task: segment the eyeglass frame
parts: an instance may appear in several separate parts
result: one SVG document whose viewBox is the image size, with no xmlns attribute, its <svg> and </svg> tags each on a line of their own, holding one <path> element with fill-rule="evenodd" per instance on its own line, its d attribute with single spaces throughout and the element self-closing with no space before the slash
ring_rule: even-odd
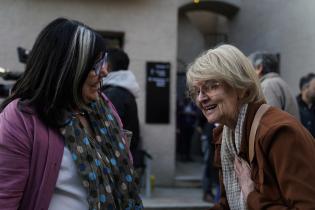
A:
<svg viewBox="0 0 315 210">
<path fill-rule="evenodd" d="M 92 69 L 95 71 L 96 75 L 98 75 L 99 77 L 102 68 L 104 68 L 107 63 L 108 60 L 107 59 L 108 53 L 106 52 L 102 54 L 105 54 L 103 55 L 101 60 L 100 60 L 94 64 Z"/>
<path fill-rule="evenodd" d="M 203 95 L 205 93 L 209 93 L 210 91 L 214 91 L 218 89 L 222 84 L 223 83 L 217 80 L 209 79 L 211 80 L 207 80 L 203 81 L 203 84 L 198 87 L 194 86 L 188 90 L 188 94 L 190 98 L 194 101 L 196 101 L 197 97 L 199 96 L 202 91 Z"/>
</svg>

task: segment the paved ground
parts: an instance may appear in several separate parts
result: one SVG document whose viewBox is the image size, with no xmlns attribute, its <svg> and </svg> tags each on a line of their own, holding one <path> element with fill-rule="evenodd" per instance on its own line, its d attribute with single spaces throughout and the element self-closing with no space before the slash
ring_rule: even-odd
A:
<svg viewBox="0 0 315 210">
<path fill-rule="evenodd" d="M 212 206 L 212 204 L 211 203 L 207 203 L 202 200 L 202 190 L 199 188 L 156 188 L 152 193 L 151 199 L 144 196 L 142 197 L 145 210 L 146 209 L 171 209 L 169 208 L 184 209 L 190 208 L 193 209 L 206 209 Z"/>
<path fill-rule="evenodd" d="M 142 198 L 145 209 L 155 210 L 159 210 L 161 209 L 165 210 L 172 209 L 199 210 L 203 210 L 207 209 L 214 204 L 204 202 L 202 199 L 201 181 L 203 169 L 203 164 L 199 161 L 186 163 L 178 162 L 176 164 L 176 169 L 175 186 L 179 186 L 172 188 L 160 188 L 162 187 L 155 188 L 153 192 L 151 192 L 151 197 L 146 197 L 144 192 Z"/>
</svg>

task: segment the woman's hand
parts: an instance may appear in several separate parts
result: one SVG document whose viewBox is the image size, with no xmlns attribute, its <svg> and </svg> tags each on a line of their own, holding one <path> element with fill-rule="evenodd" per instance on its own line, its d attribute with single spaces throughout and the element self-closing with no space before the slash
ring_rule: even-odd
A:
<svg viewBox="0 0 315 210">
<path fill-rule="evenodd" d="M 237 178 L 241 188 L 245 201 L 247 201 L 247 198 L 250 192 L 254 191 L 254 183 L 251 179 L 251 171 L 250 167 L 246 161 L 238 157 L 235 158 L 234 166 Z"/>
</svg>

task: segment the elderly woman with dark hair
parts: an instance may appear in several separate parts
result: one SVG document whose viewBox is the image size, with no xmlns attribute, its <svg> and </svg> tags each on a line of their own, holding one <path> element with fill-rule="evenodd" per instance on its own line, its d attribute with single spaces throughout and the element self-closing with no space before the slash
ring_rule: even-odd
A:
<svg viewBox="0 0 315 210">
<path fill-rule="evenodd" d="M 40 210 L 44 209 L 55 210 L 65 209 L 88 210 L 113 209 L 142 209 L 142 203 L 139 197 L 129 150 L 125 143 L 121 121 L 110 101 L 103 95 L 99 93 L 101 79 L 108 74 L 107 70 L 104 41 L 101 36 L 88 27 L 76 21 L 63 18 L 58 18 L 47 25 L 38 36 L 28 59 L 25 72 L 13 87 L 12 94 L 0 107 L 0 203 L 1 209 L 11 210 L 15 209 L 32 210 Z"/>
<path fill-rule="evenodd" d="M 221 196 L 220 202 L 210 209 L 301 209 L 315 209 L 315 168 L 313 164 L 315 160 L 315 141 L 311 135 L 294 117 L 275 107 L 268 107 L 260 119 L 254 138 L 253 147 L 249 141 L 253 123 L 257 117 L 256 112 L 260 112 L 261 107 L 266 107 L 264 97 L 256 74 L 248 58 L 234 46 L 228 45 L 223 45 L 213 49 L 209 50 L 196 59 L 194 63 L 189 67 L 187 74 L 187 82 L 191 98 L 196 103 L 210 123 L 220 123 L 219 127 L 214 130 L 215 155 L 214 164 L 220 168 Z M 250 147 L 255 152 L 250 155 Z"/>
</svg>

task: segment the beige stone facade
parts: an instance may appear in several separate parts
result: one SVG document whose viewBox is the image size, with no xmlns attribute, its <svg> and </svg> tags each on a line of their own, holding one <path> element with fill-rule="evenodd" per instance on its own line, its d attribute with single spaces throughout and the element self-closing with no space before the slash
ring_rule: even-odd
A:
<svg viewBox="0 0 315 210">
<path fill-rule="evenodd" d="M 54 18 L 62 16 L 78 20 L 99 31 L 124 32 L 124 49 L 130 56 L 131 61 L 130 68 L 136 75 L 142 90 L 138 103 L 142 135 L 145 149 L 153 155 L 153 171 L 158 185 L 169 186 L 174 183 L 175 169 L 175 155 L 176 101 L 177 95 L 182 94 L 182 87 L 178 88 L 177 83 L 177 71 L 184 71 L 187 64 L 193 61 L 195 57 L 210 46 L 225 41 L 236 45 L 246 53 L 259 49 L 274 52 L 279 52 L 281 56 L 281 74 L 290 85 L 295 95 L 298 90 L 298 81 L 301 76 L 313 70 L 312 58 L 315 46 L 315 30 L 312 26 L 312 21 L 315 17 L 313 10 L 315 6 L 315 1 L 305 0 L 294 1 L 290 0 L 226 0 L 219 1 L 201 0 L 199 5 L 194 5 L 192 0 L 35 0 L 0 0 L 0 66 L 16 70 L 23 70 L 23 66 L 17 59 L 16 47 L 21 46 L 30 50 L 39 31 Z M 170 124 L 146 124 L 145 119 L 145 96 L 146 78 L 145 65 L 147 61 L 171 62 L 170 87 Z"/>
</svg>

